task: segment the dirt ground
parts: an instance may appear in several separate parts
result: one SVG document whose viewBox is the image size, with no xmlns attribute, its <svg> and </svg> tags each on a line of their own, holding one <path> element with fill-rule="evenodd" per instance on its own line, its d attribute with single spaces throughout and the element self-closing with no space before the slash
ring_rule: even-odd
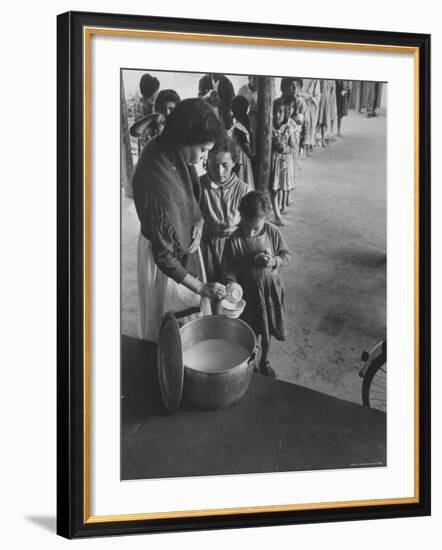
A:
<svg viewBox="0 0 442 550">
<path fill-rule="evenodd" d="M 288 335 L 286 342 L 273 342 L 270 359 L 279 378 L 354 402 L 361 402 L 361 380 L 358 375 L 359 359 L 362 351 L 370 348 L 386 335 L 386 116 L 382 113 L 376 118 L 368 118 L 352 111 L 343 121 L 343 136 L 327 148 L 316 148 L 312 157 L 301 161 L 297 186 L 293 194 L 293 205 L 284 219 L 286 224 L 282 231 L 292 253 L 291 265 L 282 273 L 286 292 Z M 132 200 L 122 194 L 122 333 L 131 336 L 137 336 L 136 248 L 139 226 Z"/>
</svg>

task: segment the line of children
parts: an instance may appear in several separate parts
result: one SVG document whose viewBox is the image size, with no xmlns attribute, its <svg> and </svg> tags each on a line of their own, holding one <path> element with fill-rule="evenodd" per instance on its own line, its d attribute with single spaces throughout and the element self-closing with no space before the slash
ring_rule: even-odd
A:
<svg viewBox="0 0 442 550">
<path fill-rule="evenodd" d="M 351 83 L 343 81 L 291 78 L 281 78 L 281 96 L 273 102 L 273 121 L 270 183 L 271 205 L 263 193 L 256 192 L 252 167 L 256 151 L 257 111 L 257 78 L 251 75 L 247 85 L 241 87 L 236 97 L 231 83 L 225 75 L 210 74 L 203 77 L 199 84 L 199 95 L 215 107 L 227 130 L 208 155 L 206 173 L 200 177 L 200 207 L 204 220 L 201 248 L 208 281 L 238 282 L 242 287 L 246 306 L 241 316 L 261 339 L 262 350 L 258 371 L 273 378 L 275 374 L 269 360 L 271 338 L 284 341 L 286 333 L 284 288 L 281 279 L 281 269 L 289 263 L 290 253 L 278 228 L 268 220 L 272 206 L 276 225 L 284 226 L 282 218 L 291 204 L 290 195 L 297 181 L 298 161 L 304 151 L 310 155 L 319 138 L 326 147 L 336 119 L 340 136 L 342 117 L 347 115 L 350 98 Z M 163 90 L 157 95 L 160 81 L 146 73 L 139 82 L 142 96 L 135 106 L 135 122 L 130 133 L 139 138 L 139 149 L 152 137 L 162 132 L 166 118 L 181 99 L 174 90 Z"/>
<path fill-rule="evenodd" d="M 268 220 L 272 208 L 264 194 L 254 191 L 255 187 L 252 168 L 253 151 L 250 121 L 248 115 L 251 106 L 245 94 L 239 94 L 231 100 L 232 127 L 214 146 L 208 155 L 207 172 L 200 177 L 201 189 L 200 207 L 205 221 L 201 246 L 208 281 L 222 280 L 225 284 L 236 281 L 242 287 L 246 304 L 241 316 L 253 329 L 261 341 L 261 355 L 257 370 L 263 375 L 275 377 L 275 372 L 270 363 L 269 356 L 271 339 L 284 340 L 286 336 L 285 305 L 284 289 L 281 279 L 281 269 L 289 263 L 290 253 L 278 228 Z M 276 223 L 283 225 L 281 214 L 285 214 L 290 203 L 290 193 L 295 184 L 295 171 L 302 130 L 302 114 L 295 112 L 296 104 L 292 95 L 290 101 L 286 99 L 276 100 L 273 107 L 273 120 L 271 178 L 272 200 Z"/>
<path fill-rule="evenodd" d="M 284 340 L 286 335 L 284 291 L 280 276 L 281 268 L 289 263 L 290 256 L 289 251 L 278 229 L 268 221 L 271 208 L 267 199 L 262 193 L 250 190 L 249 186 L 236 175 L 233 169 L 238 157 L 238 146 L 229 135 L 223 134 L 222 138 L 216 142 L 208 157 L 208 172 L 200 177 L 201 189 L 200 207 L 205 221 L 201 246 L 208 281 L 238 282 L 243 290 L 246 306 L 241 316 L 254 330 L 257 336 L 261 338 L 261 355 L 258 371 L 267 376 L 275 377 L 275 373 L 269 362 L 270 343 L 272 336 L 278 340 Z"/>
<path fill-rule="evenodd" d="M 205 174 L 200 177 L 200 207 L 204 220 L 201 248 L 208 281 L 238 282 L 243 290 L 246 306 L 241 316 L 254 330 L 261 341 L 261 353 L 258 372 L 275 378 L 275 372 L 269 363 L 270 339 L 284 340 L 286 336 L 284 289 L 280 278 L 281 269 L 289 263 L 290 253 L 277 227 L 268 221 L 271 208 L 265 195 L 255 191 L 252 164 L 253 155 L 251 129 L 248 114 L 251 107 L 246 96 L 240 94 L 231 99 L 232 126 L 215 144 L 208 156 Z M 283 226 L 280 213 L 285 213 L 289 203 L 289 194 L 295 183 L 295 168 L 301 128 L 292 118 L 295 114 L 295 101 L 275 100 L 273 115 L 272 156 L 272 202 L 275 206 L 275 220 Z M 163 90 L 158 93 L 159 81 L 146 73 L 140 80 L 141 97 L 136 106 L 136 120 L 131 129 L 131 135 L 139 138 L 139 151 L 153 137 L 162 133 L 167 117 L 181 99 L 174 90 Z"/>
</svg>

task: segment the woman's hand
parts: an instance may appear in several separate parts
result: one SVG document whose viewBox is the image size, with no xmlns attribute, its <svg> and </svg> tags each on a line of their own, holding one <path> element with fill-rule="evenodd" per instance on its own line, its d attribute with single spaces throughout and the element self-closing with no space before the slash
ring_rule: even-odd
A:
<svg viewBox="0 0 442 550">
<path fill-rule="evenodd" d="M 202 222 L 193 226 L 191 236 L 191 240 L 192 238 L 189 248 L 189 254 L 193 253 L 197 250 L 200 245 L 202 235 L 203 223 L 204 222 Z"/>
<path fill-rule="evenodd" d="M 226 295 L 226 288 L 223 284 L 215 282 L 216 283 L 203 283 L 201 287 L 200 295 L 213 299 L 222 300 Z"/>
</svg>

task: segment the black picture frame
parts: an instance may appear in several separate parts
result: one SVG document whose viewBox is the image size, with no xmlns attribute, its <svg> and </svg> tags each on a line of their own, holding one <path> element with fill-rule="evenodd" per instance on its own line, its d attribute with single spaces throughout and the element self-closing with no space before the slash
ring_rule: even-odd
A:
<svg viewBox="0 0 442 550">
<path fill-rule="evenodd" d="M 68 538 L 210 529 L 254 527 L 258 526 L 418 516 L 430 515 L 430 218 L 430 36 L 426 34 L 401 33 L 279 25 L 77 12 L 68 12 L 58 16 L 57 69 L 58 103 L 57 137 L 58 141 L 57 187 L 57 345 L 58 378 L 57 385 L 57 533 Z M 84 173 L 84 108 L 83 55 L 85 27 L 99 27 L 253 37 L 351 44 L 380 45 L 413 48 L 419 61 L 418 86 L 418 187 L 419 194 L 418 259 L 419 286 L 418 293 L 419 338 L 418 361 L 418 424 L 419 434 L 418 463 L 418 497 L 415 502 L 407 503 L 336 507 L 317 509 L 222 514 L 198 517 L 169 517 L 145 519 L 95 521 L 88 516 L 87 492 L 84 481 L 89 469 L 85 462 L 84 403 L 89 396 L 84 371 L 85 343 L 85 248 Z"/>
</svg>

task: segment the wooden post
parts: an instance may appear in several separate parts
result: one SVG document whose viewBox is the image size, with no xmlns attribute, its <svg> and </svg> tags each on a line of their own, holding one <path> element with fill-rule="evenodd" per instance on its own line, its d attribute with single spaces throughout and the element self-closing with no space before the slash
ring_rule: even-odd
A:
<svg viewBox="0 0 442 550">
<path fill-rule="evenodd" d="M 273 82 L 271 77 L 260 77 L 258 79 L 257 120 L 256 155 L 255 186 L 257 190 L 269 194 L 269 188 L 271 161 L 272 129 L 272 124 Z"/>
<path fill-rule="evenodd" d="M 133 197 L 132 178 L 134 169 L 128 125 L 127 112 L 122 75 L 121 74 L 120 85 L 120 94 L 121 110 L 120 108 L 121 124 L 120 140 L 121 160 L 120 176 L 121 186 L 124 188 L 126 196 Z"/>
</svg>

